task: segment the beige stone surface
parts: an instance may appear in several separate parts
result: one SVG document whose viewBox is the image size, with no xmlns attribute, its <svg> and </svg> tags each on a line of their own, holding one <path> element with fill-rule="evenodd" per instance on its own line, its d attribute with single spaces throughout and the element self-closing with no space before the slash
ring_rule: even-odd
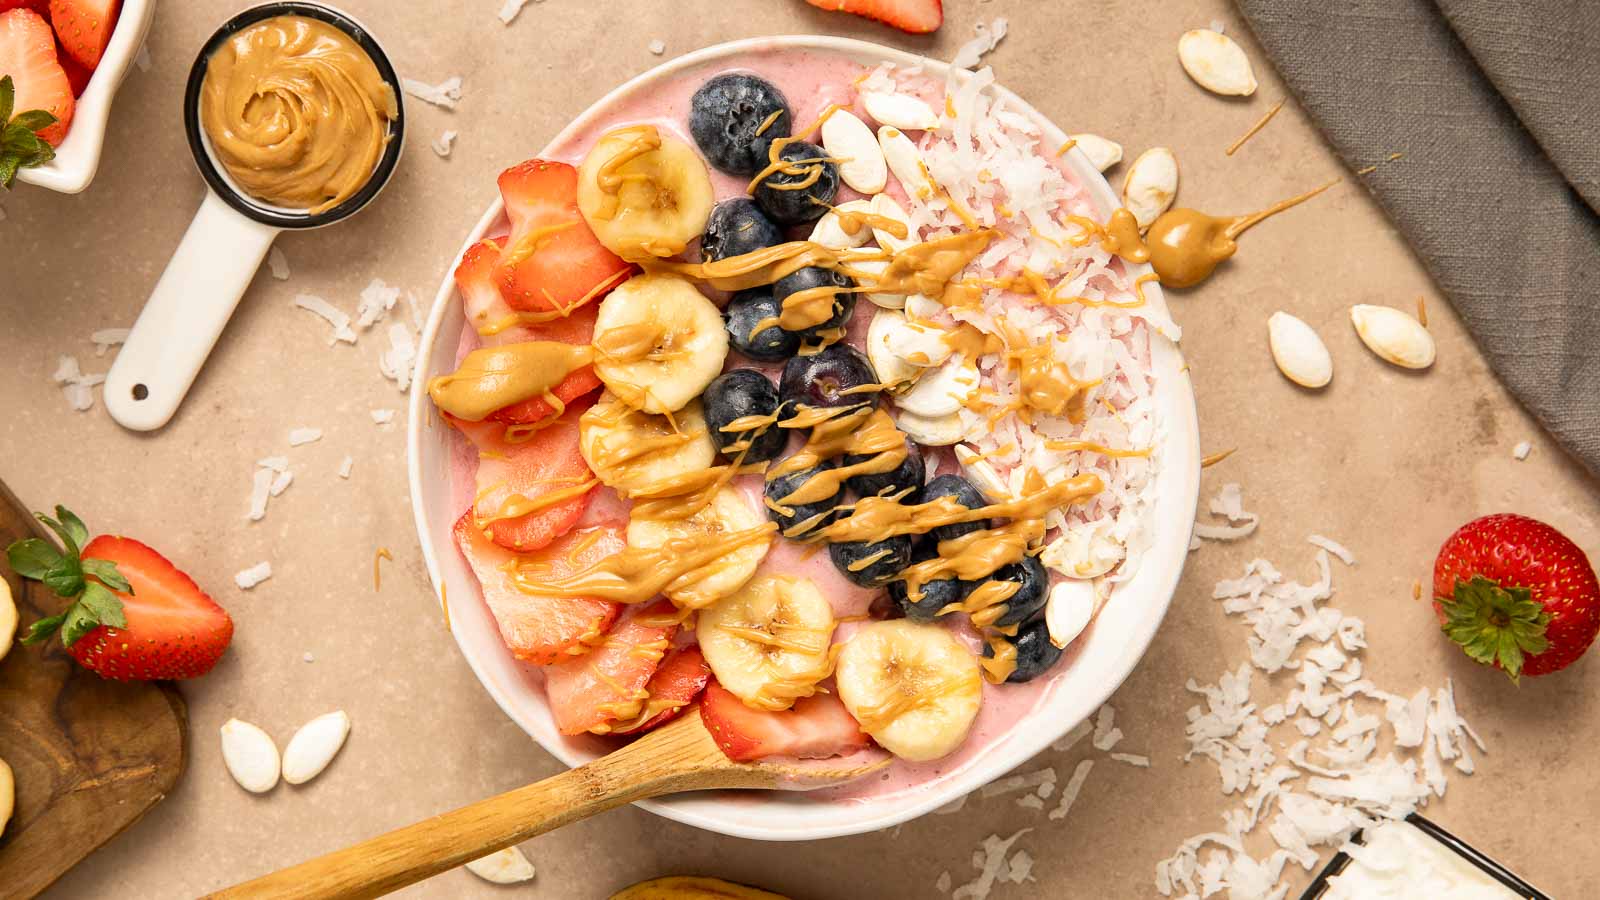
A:
<svg viewBox="0 0 1600 900">
<path fill-rule="evenodd" d="M 453 113 L 412 102 L 407 153 L 390 187 L 362 216 L 333 228 L 279 239 L 293 272 L 286 283 L 260 273 L 177 419 L 155 435 L 123 432 L 103 411 L 71 412 L 49 378 L 58 353 L 76 353 L 88 372 L 107 369 L 87 339 L 94 329 L 131 324 L 203 192 L 180 132 L 182 83 L 200 43 L 238 2 L 165 0 L 150 37 L 151 70 L 132 72 L 118 100 L 100 178 L 77 198 L 21 187 L 0 202 L 0 475 L 34 508 L 66 502 L 97 529 L 144 537 L 178 561 L 227 606 L 238 624 L 234 647 L 212 676 L 184 686 L 194 724 L 190 769 L 170 799 L 59 883 L 54 897 L 190 897 L 557 771 L 557 764 L 499 712 L 476 682 L 441 623 L 417 553 L 405 482 L 402 425 L 374 426 L 367 411 L 404 402 L 376 368 L 383 335 L 328 349 L 324 324 L 289 304 L 302 291 L 351 309 L 362 286 L 379 276 L 426 305 L 505 166 L 533 154 L 561 125 L 612 86 L 660 61 L 647 47 L 660 38 L 669 56 L 725 39 L 792 31 L 854 35 L 948 58 L 980 18 L 1010 17 L 1011 34 L 990 59 L 1001 79 L 1070 131 L 1097 131 L 1137 151 L 1169 145 L 1182 163 L 1181 203 L 1219 212 L 1251 210 L 1344 173 L 1294 103 L 1231 159 L 1222 150 L 1285 92 L 1236 13 L 1221 0 L 1151 4 L 950 0 L 945 30 L 920 39 L 787 0 L 707 0 L 622 4 L 553 0 L 530 4 L 510 28 L 494 17 L 500 2 L 344 0 L 376 32 L 403 73 L 430 82 L 463 75 L 463 100 Z M 1194 553 L 1162 632 L 1115 699 L 1127 750 L 1151 755 L 1150 771 L 1100 761 L 1068 820 L 1051 822 L 997 797 L 877 835 L 783 846 L 719 837 L 626 808 L 526 844 L 540 874 L 530 886 L 500 889 L 454 871 L 408 892 L 408 897 L 601 897 L 638 878 L 681 872 L 725 875 L 804 898 L 933 897 L 940 872 L 968 881 L 973 847 L 987 835 L 1031 828 L 1018 842 L 1036 858 L 1032 883 L 997 887 L 994 897 L 1153 897 L 1152 868 L 1185 836 L 1217 827 L 1225 804 L 1210 763 L 1182 763 L 1186 677 L 1211 681 L 1244 658 L 1246 629 L 1209 600 L 1211 585 L 1259 554 L 1304 577 L 1312 570 L 1311 531 L 1347 542 L 1359 563 L 1336 571 L 1336 605 L 1368 620 L 1367 672 L 1397 692 L 1454 678 L 1460 707 L 1490 744 L 1476 777 L 1456 776 L 1429 814 L 1523 872 L 1555 897 L 1583 894 L 1598 776 L 1584 761 L 1600 738 L 1599 660 L 1516 689 L 1447 648 L 1410 590 L 1451 528 L 1478 514 L 1510 509 L 1546 518 L 1592 550 L 1600 540 L 1593 486 L 1500 387 L 1409 251 L 1359 186 L 1349 182 L 1245 236 L 1241 254 L 1203 288 L 1173 297 L 1198 391 L 1205 449 L 1239 451 L 1204 476 L 1206 495 L 1236 479 L 1263 520 L 1256 537 Z M 237 715 L 286 740 L 303 721 L 338 707 L 355 723 L 346 749 L 317 781 L 254 797 L 228 779 L 218 752 L 217 727 Z M 1368 354 L 1347 323 L 1351 303 L 1411 304 L 1426 296 L 1440 359 L 1428 373 L 1402 373 Z M 1186 78 L 1174 54 L 1178 35 L 1220 19 L 1255 60 L 1262 89 L 1246 102 L 1208 96 Z M 1296 313 L 1320 331 L 1336 360 L 1332 387 L 1309 394 L 1272 369 L 1264 322 L 1276 308 Z M 286 453 L 297 477 L 259 524 L 244 518 L 254 459 Z M 234 589 L 231 574 L 265 558 L 276 574 L 250 593 Z M 462 133 L 450 160 L 434 157 L 427 143 L 445 128 Z M 1039 758 L 1066 779 L 1088 746 Z M 321 442 L 289 449 L 286 435 L 296 425 L 323 428 Z M 371 569 L 379 546 L 394 551 L 377 592 Z M 335 475 L 346 453 L 356 458 L 349 481 Z M 1510 456 L 1522 439 L 1534 445 L 1525 463 Z"/>
</svg>

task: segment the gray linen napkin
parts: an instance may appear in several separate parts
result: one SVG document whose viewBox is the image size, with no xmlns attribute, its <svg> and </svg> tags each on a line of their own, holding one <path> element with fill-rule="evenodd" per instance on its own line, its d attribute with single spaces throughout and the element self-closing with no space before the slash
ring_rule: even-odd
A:
<svg viewBox="0 0 1600 900">
<path fill-rule="evenodd" d="M 1600 2 L 1586 0 L 1235 0 L 1290 88 L 1350 168 L 1379 167 L 1361 179 L 1400 229 L 1463 319 L 1497 374 L 1549 431 L 1595 475 L 1600 475 L 1600 135 Z"/>
</svg>

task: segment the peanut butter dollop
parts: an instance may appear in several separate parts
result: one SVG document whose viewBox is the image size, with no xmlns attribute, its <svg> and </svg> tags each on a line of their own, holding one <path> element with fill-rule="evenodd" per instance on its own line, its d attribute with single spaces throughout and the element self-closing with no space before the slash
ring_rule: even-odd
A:
<svg viewBox="0 0 1600 900">
<path fill-rule="evenodd" d="M 217 159 L 243 191 L 264 202 L 317 213 L 332 208 L 355 194 L 368 181 L 390 138 L 388 123 L 398 116 L 397 98 L 369 56 L 348 35 L 327 23 L 299 16 L 280 16 L 260 21 L 232 36 L 210 56 L 201 95 L 199 116 Z"/>
<path fill-rule="evenodd" d="M 593 361 L 593 347 L 550 341 L 532 341 L 480 348 L 469 353 L 455 372 L 433 378 L 428 385 L 429 396 L 440 410 L 467 421 L 481 421 L 496 410 L 524 400 L 547 395 L 571 373 Z M 560 410 L 560 400 L 551 405 Z"/>
</svg>

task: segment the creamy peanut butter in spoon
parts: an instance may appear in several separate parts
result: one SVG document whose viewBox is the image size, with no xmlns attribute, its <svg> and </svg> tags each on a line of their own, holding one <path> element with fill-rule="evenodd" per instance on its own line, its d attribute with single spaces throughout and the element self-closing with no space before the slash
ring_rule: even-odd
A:
<svg viewBox="0 0 1600 900">
<path fill-rule="evenodd" d="M 390 138 L 389 122 L 398 117 L 397 99 L 370 57 L 349 35 L 329 24 L 302 16 L 278 16 L 254 24 L 229 37 L 209 58 L 200 98 L 200 119 L 215 155 L 236 184 L 255 198 L 279 206 L 322 212 L 348 199 L 367 183 Z"/>
</svg>

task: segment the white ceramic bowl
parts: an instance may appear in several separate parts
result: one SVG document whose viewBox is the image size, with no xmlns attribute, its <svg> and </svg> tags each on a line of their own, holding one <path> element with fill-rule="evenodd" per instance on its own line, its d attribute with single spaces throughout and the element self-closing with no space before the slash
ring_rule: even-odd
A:
<svg viewBox="0 0 1600 900">
<path fill-rule="evenodd" d="M 156 0 L 123 0 L 119 19 L 105 52 L 89 83 L 77 101 L 67 136 L 56 150 L 55 158 L 45 165 L 21 170 L 16 177 L 21 181 L 65 193 L 82 192 L 93 179 L 99 166 L 108 118 L 114 96 L 136 59 L 155 14 Z"/>
<path fill-rule="evenodd" d="M 863 800 L 824 801 L 786 792 L 709 792 L 640 802 L 640 806 L 674 820 L 731 836 L 767 840 L 809 840 L 856 834 L 892 826 L 931 811 L 1024 763 L 1092 713 L 1111 695 L 1138 662 L 1161 623 L 1185 561 L 1198 496 L 1199 449 L 1193 389 L 1176 348 L 1158 340 L 1153 353 L 1160 421 L 1158 495 L 1152 514 L 1156 538 L 1136 576 L 1120 587 L 1098 620 L 1074 645 L 1073 657 L 1032 714 L 991 747 L 931 786 Z M 502 709 L 545 748 L 567 765 L 579 765 L 605 751 L 600 741 L 560 736 L 547 708 L 539 675 L 506 651 L 472 574 L 453 543 L 451 528 L 460 512 L 451 485 L 452 430 L 437 418 L 424 387 L 430 377 L 453 370 L 464 321 L 452 274 L 446 273 L 425 327 L 411 400 L 408 437 L 409 473 L 415 518 L 425 561 L 436 590 L 447 592 L 451 628 L 466 659 Z M 636 77 L 597 102 L 551 143 L 589 125 L 616 102 L 681 73 L 737 66 L 741 54 L 792 50 L 839 55 L 864 64 L 921 65 L 935 77 L 945 77 L 946 64 L 866 42 L 832 37 L 788 36 L 725 43 L 693 52 Z M 1076 148 L 1066 158 L 1104 217 L 1119 205 L 1115 193 Z M 498 196 L 466 240 L 463 250 L 503 223 L 503 206 Z M 1011 107 L 1038 118 L 1052 147 L 1064 142 L 1067 136 L 1020 99 L 1001 89 Z M 1161 291 L 1147 288 L 1148 302 L 1165 307 Z"/>
</svg>

